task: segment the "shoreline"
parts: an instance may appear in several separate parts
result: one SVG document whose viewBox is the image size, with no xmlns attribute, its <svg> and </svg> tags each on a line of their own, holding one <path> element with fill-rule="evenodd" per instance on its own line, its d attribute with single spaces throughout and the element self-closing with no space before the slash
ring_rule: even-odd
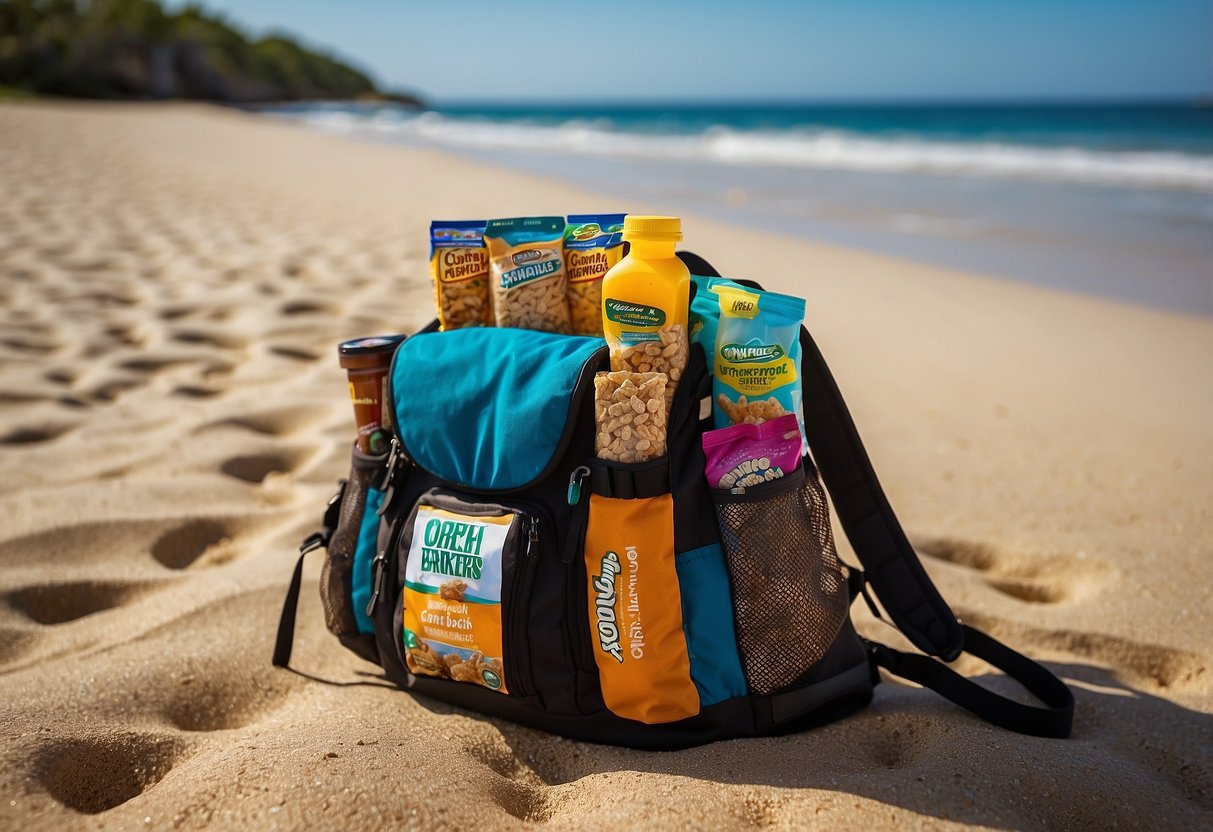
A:
<svg viewBox="0 0 1213 832">
<path fill-rule="evenodd" d="M 235 111 L 196 105 L 0 103 L 0 269 L 6 314 L 0 325 L 0 478 L 10 521 L 0 536 L 0 774 L 9 825 L 178 826 L 521 825 L 525 820 L 581 829 L 623 825 L 643 813 L 656 827 L 733 824 L 796 826 L 809 817 L 828 828 L 1207 826 L 1213 815 L 1213 613 L 1207 603 L 1213 545 L 1213 321 L 767 234 L 688 214 L 685 244 L 723 272 L 808 298 L 808 325 L 831 365 L 891 501 L 943 595 L 960 616 L 1063 674 L 1079 699 L 1074 740 L 1023 738 L 982 724 L 923 689 L 882 683 L 872 706 L 838 723 L 782 738 L 719 743 L 679 753 L 648 754 L 567 741 L 383 687 L 373 667 L 345 652 L 326 632 L 316 591 L 319 555 L 305 569 L 293 674 L 269 667 L 274 630 L 298 541 L 314 526 L 337 479 L 346 475 L 353 423 L 334 344 L 349 337 L 415 329 L 433 317 L 425 233 L 430 219 L 623 209 L 661 211 L 446 153 L 351 142 Z M 872 637 L 890 637 L 857 605 L 856 624 Z M 980 663 L 962 659 L 958 671 L 983 674 Z"/>
</svg>

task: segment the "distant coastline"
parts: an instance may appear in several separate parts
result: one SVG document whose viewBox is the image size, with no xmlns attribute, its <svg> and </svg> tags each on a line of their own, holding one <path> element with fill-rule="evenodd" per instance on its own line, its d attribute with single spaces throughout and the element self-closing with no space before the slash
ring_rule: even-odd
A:
<svg viewBox="0 0 1213 832">
<path fill-rule="evenodd" d="M 152 100 L 179 99 L 241 104 L 339 100 L 384 102 L 421 109 L 425 102 L 411 93 L 381 89 L 367 74 L 333 55 L 301 45 L 288 36 L 273 33 L 254 39 L 222 15 L 209 13 L 194 5 L 168 12 L 156 0 L 130 0 L 120 3 L 55 4 L 15 0 L 0 5 L 0 98 L 39 95 L 93 99 Z"/>
</svg>

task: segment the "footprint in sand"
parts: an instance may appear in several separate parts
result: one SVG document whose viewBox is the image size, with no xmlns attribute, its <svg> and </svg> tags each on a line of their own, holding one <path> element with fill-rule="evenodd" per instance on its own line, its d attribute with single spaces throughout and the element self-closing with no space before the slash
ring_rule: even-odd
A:
<svg viewBox="0 0 1213 832">
<path fill-rule="evenodd" d="M 188 747 L 179 738 L 163 735 L 125 733 L 102 737 L 53 740 L 42 747 L 36 755 L 36 777 L 54 798 L 68 807 L 84 814 L 97 814 L 118 806 L 143 793 L 160 781 L 185 754 Z"/>
<path fill-rule="evenodd" d="M 79 376 L 79 372 L 72 368 L 55 368 L 47 371 L 43 374 L 43 378 L 53 383 L 64 385 L 71 385 Z"/>
<path fill-rule="evenodd" d="M 0 669 L 17 660 L 31 651 L 39 640 L 39 634 L 33 630 L 19 629 L 8 627 L 0 627 Z"/>
<path fill-rule="evenodd" d="M 304 362 L 311 362 L 321 359 L 320 355 L 309 349 L 287 345 L 270 345 L 269 350 L 272 354 L 292 360 Z"/>
<path fill-rule="evenodd" d="M 304 448 L 285 448 L 270 450 L 262 453 L 232 457 L 223 461 L 218 469 L 226 475 L 251 483 L 261 483 L 271 474 L 291 473 L 299 468 L 315 455 L 312 450 Z"/>
<path fill-rule="evenodd" d="M 7 445 L 26 445 L 47 442 L 58 438 L 72 429 L 75 425 L 62 423 L 43 423 L 45 424 L 16 427 L 0 437 L 0 444 Z"/>
<path fill-rule="evenodd" d="M 4 602 L 11 608 L 38 624 L 57 625 L 120 606 L 164 587 L 163 581 L 112 581 L 89 580 L 33 586 L 8 591 L 4 596 Z"/>
<path fill-rule="evenodd" d="M 122 361 L 117 365 L 122 369 L 138 373 L 153 374 L 161 371 L 188 364 L 197 363 L 206 359 L 199 356 L 164 356 L 133 358 Z"/>
<path fill-rule="evenodd" d="M 1109 583 L 1117 574 L 1113 566 L 1095 559 L 1071 555 L 1032 555 L 1010 552 L 986 543 L 942 538 L 917 542 L 915 547 L 920 553 L 977 572 L 985 583 L 998 592 L 1024 602 L 1051 604 L 1073 602 L 1092 596 Z"/>
<path fill-rule="evenodd" d="M 182 385 L 177 387 L 172 391 L 173 395 L 196 399 L 209 399 L 223 394 L 225 390 L 218 388 L 213 388 L 196 385 Z"/>
<path fill-rule="evenodd" d="M 339 306 L 323 301 L 299 299 L 282 305 L 280 310 L 283 315 L 292 316 L 313 315 L 318 314 L 334 316 L 340 314 L 341 310 Z"/>
<path fill-rule="evenodd" d="M 28 353 L 46 354 L 60 350 L 64 345 L 60 342 L 47 338 L 41 338 L 30 336 L 9 336 L 0 339 L 0 345 L 19 352 Z"/>
<path fill-rule="evenodd" d="M 128 391 L 142 387 L 146 384 L 146 380 L 142 378 L 129 376 L 115 376 L 103 380 L 82 391 L 87 397 L 99 402 L 113 402 L 120 396 Z"/>
<path fill-rule="evenodd" d="M 197 674 L 174 676 L 163 683 L 164 687 L 172 689 L 172 694 L 161 710 L 165 718 L 178 729 L 191 732 L 205 732 L 238 729 L 256 721 L 265 714 L 281 709 L 284 705 L 284 691 L 276 689 L 261 679 L 249 678 L 254 675 L 234 667 L 204 668 Z"/>
<path fill-rule="evenodd" d="M 174 332 L 170 337 L 179 343 L 194 344 L 222 349 L 233 350 L 245 347 L 248 343 L 248 339 L 244 337 L 227 333 L 218 328 L 210 329 L 181 329 Z"/>
<path fill-rule="evenodd" d="M 150 545 L 150 553 L 155 560 L 169 569 L 181 570 L 196 565 L 213 566 L 233 559 L 238 553 L 234 540 L 244 528 L 244 524 L 232 518 L 199 518 L 187 521 L 164 532 Z"/>
<path fill-rule="evenodd" d="M 1196 653 L 1112 635 L 1061 629 L 1048 629 L 968 610 L 958 611 L 965 620 L 989 632 L 996 637 L 1014 643 L 1064 652 L 1115 669 L 1129 684 L 1152 689 L 1190 688 L 1200 686 L 1207 677 L 1209 660 Z"/>
<path fill-rule="evenodd" d="M 223 427 L 233 427 L 245 429 L 265 436 L 283 437 L 297 433 L 321 422 L 331 414 L 331 408 L 319 406 L 309 407 L 296 407 L 292 406 L 259 411 L 202 425 L 195 432 L 202 432 Z"/>
</svg>

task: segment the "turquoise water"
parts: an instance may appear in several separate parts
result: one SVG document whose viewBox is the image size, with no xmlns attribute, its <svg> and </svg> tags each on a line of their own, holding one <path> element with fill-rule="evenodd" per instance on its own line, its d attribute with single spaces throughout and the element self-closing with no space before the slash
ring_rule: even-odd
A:
<svg viewBox="0 0 1213 832">
<path fill-rule="evenodd" d="M 1203 314 L 1213 314 L 1213 108 L 1184 105 L 711 105 L 639 106 L 465 105 L 416 113 L 380 105 L 312 104 L 274 109 L 274 114 L 355 138 L 443 148 L 575 182 L 618 197 L 618 205 L 568 206 L 568 210 L 627 210 L 633 201 L 708 214 L 750 226 L 1058 287 Z"/>
</svg>

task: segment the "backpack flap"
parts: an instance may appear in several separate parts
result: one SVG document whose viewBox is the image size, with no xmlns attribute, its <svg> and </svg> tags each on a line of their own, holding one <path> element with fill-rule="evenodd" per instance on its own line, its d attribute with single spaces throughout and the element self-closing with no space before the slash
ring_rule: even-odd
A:
<svg viewBox="0 0 1213 832">
<path fill-rule="evenodd" d="M 476 327 L 414 336 L 397 348 L 390 379 L 396 434 L 404 452 L 421 469 L 452 485 L 478 492 L 514 491 L 544 478 L 560 460 L 572 434 L 585 395 L 592 395 L 594 373 L 606 367 L 607 349 L 602 338 L 564 336 L 521 329 Z"/>
</svg>

